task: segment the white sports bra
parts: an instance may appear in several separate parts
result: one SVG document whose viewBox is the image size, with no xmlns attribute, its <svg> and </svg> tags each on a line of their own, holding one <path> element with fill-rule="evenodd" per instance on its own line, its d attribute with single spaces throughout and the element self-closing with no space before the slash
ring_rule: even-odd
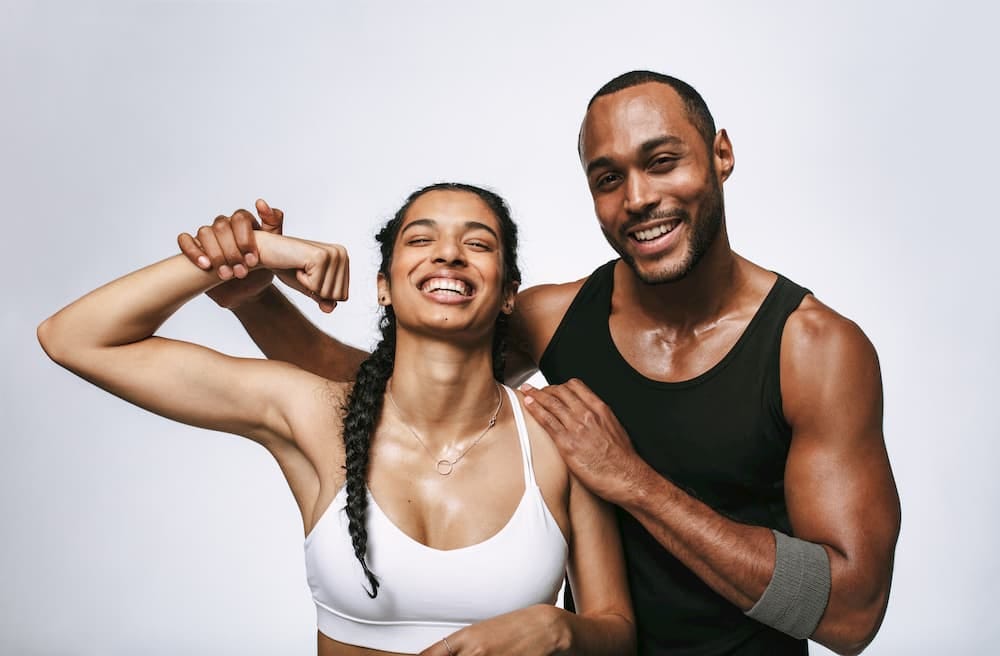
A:
<svg viewBox="0 0 1000 656">
<path fill-rule="evenodd" d="M 388 651 L 416 653 L 469 624 L 538 603 L 554 603 L 564 578 L 568 547 L 562 533 L 544 501 L 534 477 L 529 442 L 521 406 L 514 391 L 504 385 L 514 413 L 522 454 L 525 491 L 509 522 L 493 536 L 474 545 L 450 550 L 434 549 L 414 540 L 389 520 L 367 489 L 367 562 L 380 581 L 377 598 L 369 598 L 369 586 L 352 548 L 345 508 L 346 492 L 342 487 L 304 541 L 307 580 L 316 606 L 319 631 L 328 637 L 348 644 Z"/>
</svg>

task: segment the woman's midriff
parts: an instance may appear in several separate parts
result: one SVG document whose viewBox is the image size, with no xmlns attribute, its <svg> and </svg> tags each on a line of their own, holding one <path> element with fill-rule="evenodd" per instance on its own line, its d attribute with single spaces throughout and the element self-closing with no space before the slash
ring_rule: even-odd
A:
<svg viewBox="0 0 1000 656">
<path fill-rule="evenodd" d="M 397 652 L 391 652 L 367 648 L 346 644 L 332 639 L 317 631 L 318 656 L 407 656 L 409 655 Z"/>
</svg>

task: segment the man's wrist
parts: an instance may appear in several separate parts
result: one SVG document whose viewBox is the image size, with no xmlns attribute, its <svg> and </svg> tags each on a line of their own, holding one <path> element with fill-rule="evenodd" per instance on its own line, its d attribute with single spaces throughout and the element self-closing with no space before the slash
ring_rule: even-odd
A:
<svg viewBox="0 0 1000 656">
<path fill-rule="evenodd" d="M 614 482 L 605 500 L 616 505 L 626 508 L 633 505 L 641 505 L 649 494 L 663 478 L 644 461 L 635 454 L 623 467 L 619 475 L 613 478 Z"/>
</svg>

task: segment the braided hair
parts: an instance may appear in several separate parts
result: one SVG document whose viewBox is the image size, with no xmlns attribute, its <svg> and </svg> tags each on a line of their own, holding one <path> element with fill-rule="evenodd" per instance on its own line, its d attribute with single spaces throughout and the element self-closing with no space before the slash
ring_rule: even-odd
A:
<svg viewBox="0 0 1000 656">
<path fill-rule="evenodd" d="M 393 372 L 396 341 L 396 317 L 391 305 L 383 308 L 378 325 L 381 337 L 370 356 L 361 364 L 354 384 L 343 407 L 343 437 L 345 446 L 346 492 L 346 510 L 353 549 L 371 588 L 367 592 L 371 598 L 377 597 L 379 581 L 366 562 L 367 543 L 366 514 L 368 504 L 366 486 L 370 447 L 374 429 L 381 415 L 387 384 Z M 439 190 L 471 193 L 481 199 L 492 211 L 500 227 L 503 285 L 505 292 L 514 289 L 521 279 L 517 261 L 517 230 L 505 201 L 494 192 L 472 185 L 448 182 L 429 185 L 412 193 L 390 221 L 375 236 L 380 245 L 381 263 L 378 271 L 388 279 L 396 240 L 407 212 L 414 202 L 426 193 Z M 508 316 L 502 312 L 497 316 L 492 345 L 493 376 L 497 381 L 503 381 Z"/>
</svg>

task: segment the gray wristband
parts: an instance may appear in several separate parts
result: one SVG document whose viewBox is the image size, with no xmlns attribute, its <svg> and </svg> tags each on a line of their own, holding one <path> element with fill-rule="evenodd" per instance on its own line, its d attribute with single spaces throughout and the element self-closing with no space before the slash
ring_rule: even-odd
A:
<svg viewBox="0 0 1000 656">
<path fill-rule="evenodd" d="M 825 549 L 820 545 L 789 536 L 773 530 L 776 550 L 774 571 L 770 582 L 761 597 L 745 615 L 798 639 L 808 638 L 816 629 L 828 603 L 831 581 L 829 557 Z"/>
</svg>

